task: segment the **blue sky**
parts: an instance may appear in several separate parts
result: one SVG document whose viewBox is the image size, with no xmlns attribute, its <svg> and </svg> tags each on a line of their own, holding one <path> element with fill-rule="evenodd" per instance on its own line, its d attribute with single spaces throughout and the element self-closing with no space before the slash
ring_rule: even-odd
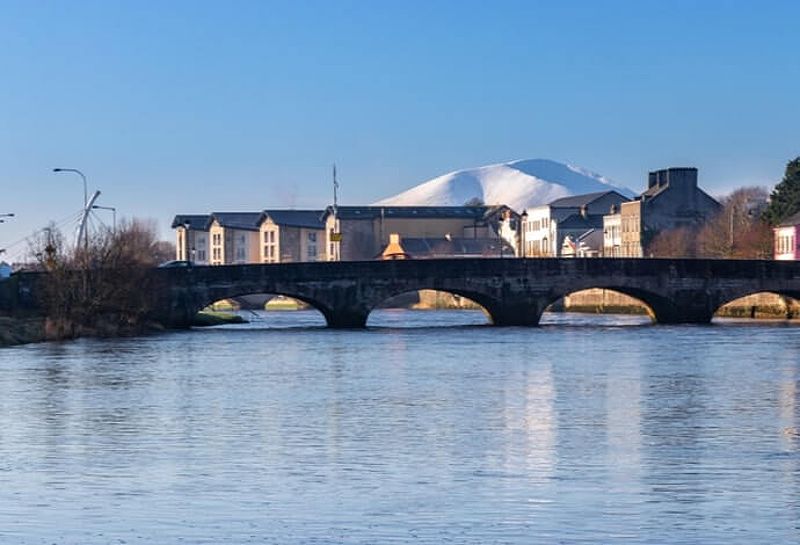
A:
<svg viewBox="0 0 800 545">
<path fill-rule="evenodd" d="M 331 201 L 330 163 L 338 162 L 342 202 L 364 205 L 451 170 L 522 158 L 548 158 L 584 166 L 637 190 L 643 186 L 647 170 L 676 165 L 699 167 L 702 185 L 716 195 L 740 185 L 771 185 L 780 179 L 786 161 L 800 154 L 800 63 L 796 21 L 800 20 L 800 2 L 633 1 L 485 2 L 455 1 L 308 2 L 228 1 L 0 1 L 0 212 L 16 212 L 16 220 L 0 225 L 0 248 L 49 222 L 77 212 L 83 199 L 80 178 L 51 173 L 53 166 L 80 168 L 103 193 L 100 203 L 118 207 L 121 215 L 158 219 L 164 234 L 174 213 L 289 207 L 323 207 Z"/>
</svg>

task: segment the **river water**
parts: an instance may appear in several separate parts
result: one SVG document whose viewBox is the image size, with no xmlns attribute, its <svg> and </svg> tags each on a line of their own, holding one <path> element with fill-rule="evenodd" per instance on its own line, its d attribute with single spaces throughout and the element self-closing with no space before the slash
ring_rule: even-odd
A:
<svg viewBox="0 0 800 545">
<path fill-rule="evenodd" d="M 490 328 L 479 311 L 375 311 L 367 331 L 327 331 L 315 312 L 258 313 L 251 324 L 133 338 L 33 345 L 0 350 L 0 544 L 329 544 L 487 544 L 574 543 L 755 544 L 800 543 L 800 327 L 777 323 L 722 322 L 711 326 L 652 326 L 642 317 L 548 315 L 540 328 Z"/>
</svg>

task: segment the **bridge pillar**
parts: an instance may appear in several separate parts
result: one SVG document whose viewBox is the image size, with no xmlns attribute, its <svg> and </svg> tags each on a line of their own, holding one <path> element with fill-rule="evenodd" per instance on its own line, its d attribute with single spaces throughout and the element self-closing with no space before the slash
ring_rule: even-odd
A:
<svg viewBox="0 0 800 545">
<path fill-rule="evenodd" d="M 348 308 L 346 309 L 339 309 L 323 311 L 324 316 L 328 327 L 336 329 L 358 329 L 366 327 L 369 312 L 365 310 L 356 308 Z"/>
<path fill-rule="evenodd" d="M 543 297 L 539 298 L 535 297 L 530 298 L 526 297 L 519 297 L 512 300 L 505 300 L 492 304 L 485 305 L 494 326 L 537 326 L 545 309 L 549 303 L 548 299 Z"/>
<path fill-rule="evenodd" d="M 717 307 L 714 303 L 714 298 L 705 290 L 683 290 L 670 294 L 670 305 L 659 308 L 654 307 L 655 321 L 661 324 L 710 324 Z"/>
</svg>

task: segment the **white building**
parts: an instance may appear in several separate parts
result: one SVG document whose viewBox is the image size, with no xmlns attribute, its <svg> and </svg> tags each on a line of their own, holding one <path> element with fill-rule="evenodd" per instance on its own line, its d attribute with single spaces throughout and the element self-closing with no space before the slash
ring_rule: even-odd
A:
<svg viewBox="0 0 800 545">
<path fill-rule="evenodd" d="M 622 220 L 621 216 L 618 212 L 616 207 L 612 207 L 610 213 L 603 216 L 603 257 L 622 257 Z"/>
<path fill-rule="evenodd" d="M 590 229 L 602 228 L 602 215 L 608 213 L 611 207 L 630 200 L 614 190 L 562 198 L 545 205 L 526 210 L 527 218 L 523 223 L 521 239 L 526 257 L 557 257 L 561 255 L 565 237 L 570 234 L 578 237 Z"/>
<path fill-rule="evenodd" d="M 191 261 L 199 265 L 208 265 L 210 253 L 209 248 L 209 226 L 211 219 L 211 215 L 176 215 L 171 226 L 176 230 L 176 259 L 182 261 Z"/>
</svg>

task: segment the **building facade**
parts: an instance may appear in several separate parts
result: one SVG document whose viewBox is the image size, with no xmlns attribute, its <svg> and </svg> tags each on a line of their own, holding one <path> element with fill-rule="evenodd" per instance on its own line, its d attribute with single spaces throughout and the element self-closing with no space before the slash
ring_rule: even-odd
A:
<svg viewBox="0 0 800 545">
<path fill-rule="evenodd" d="M 523 216 L 522 229 L 520 240 L 524 249 L 523 253 L 525 257 L 557 257 L 561 255 L 565 238 L 569 235 L 580 236 L 590 229 L 602 228 L 604 214 L 608 214 L 610 209 L 628 201 L 627 197 L 615 191 L 605 191 L 562 198 L 545 205 L 528 209 Z"/>
<path fill-rule="evenodd" d="M 800 212 L 789 218 L 773 229 L 774 237 L 774 258 L 777 260 L 797 260 L 800 256 L 800 237 L 797 236 L 800 234 Z"/>
<path fill-rule="evenodd" d="M 621 216 L 618 207 L 612 207 L 609 214 L 603 216 L 603 257 L 622 257 L 622 233 Z"/>
<path fill-rule="evenodd" d="M 211 214 L 211 221 L 209 227 L 210 249 L 210 264 L 214 265 L 259 263 L 260 252 L 259 241 L 260 224 L 264 214 L 257 212 L 220 212 Z"/>
<path fill-rule="evenodd" d="M 214 265 L 316 261 L 325 260 L 324 241 L 324 224 L 321 218 L 323 210 L 266 210 L 259 212 L 217 212 L 207 215 L 176 215 L 171 227 L 176 230 L 176 259 L 190 261 L 198 265 Z"/>
<path fill-rule="evenodd" d="M 328 261 L 343 261 L 368 260 L 380 258 L 385 247 L 389 242 L 390 236 L 393 232 L 403 239 L 416 239 L 477 238 L 501 239 L 499 225 L 511 210 L 506 206 L 460 206 L 456 207 L 436 206 L 340 206 L 335 209 L 328 207 L 323 215 L 325 226 L 325 244 Z M 498 256 L 505 246 L 498 244 Z"/>
<path fill-rule="evenodd" d="M 210 240 L 209 233 L 210 215 L 176 215 L 171 227 L 176 230 L 176 260 L 183 261 L 190 261 L 199 265 L 209 265 L 209 248 Z"/>
<path fill-rule="evenodd" d="M 647 245 L 654 235 L 663 230 L 698 226 L 720 210 L 719 203 L 698 187 L 698 172 L 696 168 L 670 168 L 648 173 L 648 188 L 634 200 L 620 204 L 618 214 L 607 214 L 604 218 L 604 231 L 609 232 L 613 226 L 619 225 L 621 230 L 620 243 L 620 257 L 642 257 L 647 255 Z"/>
<path fill-rule="evenodd" d="M 260 262 L 267 263 L 306 262 L 322 261 L 326 259 L 324 243 L 324 224 L 321 219 L 323 214 L 323 210 L 266 210 L 260 225 L 260 245 L 261 257 Z"/>
</svg>

